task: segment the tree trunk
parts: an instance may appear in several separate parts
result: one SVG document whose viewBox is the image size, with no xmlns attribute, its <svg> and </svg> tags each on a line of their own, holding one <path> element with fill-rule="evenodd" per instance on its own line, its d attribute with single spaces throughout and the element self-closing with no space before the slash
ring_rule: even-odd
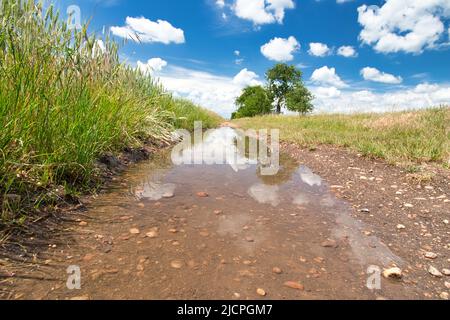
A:
<svg viewBox="0 0 450 320">
<path fill-rule="evenodd" d="M 281 104 L 279 100 L 277 103 L 276 110 L 277 114 L 280 114 L 281 112 Z"/>
</svg>

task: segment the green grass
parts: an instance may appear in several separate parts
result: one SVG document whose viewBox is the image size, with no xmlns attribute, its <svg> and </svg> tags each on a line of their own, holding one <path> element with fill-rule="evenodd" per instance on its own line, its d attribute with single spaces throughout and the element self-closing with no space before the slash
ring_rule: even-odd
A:
<svg viewBox="0 0 450 320">
<path fill-rule="evenodd" d="M 149 77 L 119 62 L 118 45 L 106 37 L 103 41 L 106 49 L 103 53 L 99 48 L 95 36 L 89 36 L 87 24 L 79 31 L 68 30 L 67 25 L 51 7 L 44 11 L 42 3 L 31 0 L 2 0 L 0 4 L 0 80 L 0 228 L 2 222 L 15 223 L 23 218 L 30 208 L 23 202 L 30 202 L 35 208 L 67 190 L 79 190 L 91 185 L 95 177 L 95 160 L 105 152 L 119 153 L 124 147 L 139 146 L 145 141 L 159 141 L 168 139 L 172 130 L 177 127 L 192 129 L 193 120 L 203 120 L 205 127 L 217 125 L 220 121 L 219 117 L 189 102 L 174 98 Z M 16 197 L 11 201 L 11 195 L 19 195 L 21 200 Z"/>
<path fill-rule="evenodd" d="M 410 162 L 416 163 L 427 162 L 436 162 L 448 166 L 450 159 L 450 107 L 441 107 L 419 111 L 379 114 L 364 114 L 344 115 L 340 114 L 322 115 L 314 115 L 302 117 L 296 116 L 277 116 L 273 115 L 235 120 L 235 123 L 244 128 L 254 128 L 280 129 L 280 136 L 282 140 L 293 142 L 306 147 L 311 147 L 322 144 L 341 146 L 350 148 L 365 155 L 386 159 L 389 163 Z"/>
</svg>

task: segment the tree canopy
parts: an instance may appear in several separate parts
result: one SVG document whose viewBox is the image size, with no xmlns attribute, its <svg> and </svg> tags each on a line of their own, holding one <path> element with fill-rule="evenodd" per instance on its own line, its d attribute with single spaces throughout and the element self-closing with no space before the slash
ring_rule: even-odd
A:
<svg viewBox="0 0 450 320">
<path fill-rule="evenodd" d="M 272 111 L 272 103 L 266 91 L 263 87 L 259 86 L 250 86 L 245 88 L 240 96 L 236 100 L 236 105 L 240 108 L 238 108 L 237 112 L 233 113 L 232 118 L 233 119 L 245 117 L 253 117 L 257 115 L 267 114 Z"/>
<path fill-rule="evenodd" d="M 282 63 L 277 64 L 266 72 L 266 86 L 250 86 L 245 88 L 240 97 L 236 98 L 237 111 L 233 113 L 232 118 L 251 117 L 274 112 L 281 113 L 282 108 L 286 108 L 287 110 L 304 114 L 311 112 L 314 107 L 312 103 L 313 97 L 311 93 L 304 85 L 302 79 L 302 72 L 294 66 Z"/>
<path fill-rule="evenodd" d="M 286 100 L 287 94 L 291 92 L 296 86 L 302 86 L 302 75 L 301 71 L 292 66 L 285 64 L 278 64 L 266 72 L 267 87 L 274 102 L 277 113 L 281 113 L 282 106 L 286 106 Z"/>
</svg>

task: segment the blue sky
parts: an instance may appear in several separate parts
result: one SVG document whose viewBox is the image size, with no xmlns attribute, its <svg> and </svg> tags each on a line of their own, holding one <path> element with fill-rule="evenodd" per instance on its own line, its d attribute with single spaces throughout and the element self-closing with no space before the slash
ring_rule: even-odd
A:
<svg viewBox="0 0 450 320">
<path fill-rule="evenodd" d="M 227 116 L 235 109 L 233 101 L 244 85 L 263 83 L 265 71 L 279 61 L 296 65 L 304 72 L 304 81 L 316 97 L 315 102 L 317 112 L 388 111 L 446 103 L 450 103 L 450 0 L 250 0 L 132 1 L 116 0 L 98 1 L 78 0 L 56 1 L 62 13 L 70 5 L 80 6 L 82 20 L 92 19 L 90 31 L 102 35 L 103 30 L 113 33 L 118 41 L 129 38 L 121 50 L 122 59 L 134 67 L 138 67 L 158 78 L 173 94 L 185 97 Z M 140 41 L 136 42 L 136 33 Z"/>
</svg>

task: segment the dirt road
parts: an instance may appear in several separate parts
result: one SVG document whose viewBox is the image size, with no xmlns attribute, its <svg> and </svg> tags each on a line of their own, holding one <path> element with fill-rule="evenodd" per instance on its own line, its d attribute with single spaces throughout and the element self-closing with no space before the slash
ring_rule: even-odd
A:
<svg viewBox="0 0 450 320">
<path fill-rule="evenodd" d="M 417 189 L 417 184 L 403 184 L 403 175 L 396 176 L 383 165 L 343 151 L 335 151 L 326 156 L 320 150 L 304 151 L 285 144 L 281 160 L 281 169 L 276 176 L 261 176 L 257 163 L 250 160 L 243 166 L 217 165 L 173 165 L 169 153 L 150 161 L 133 166 L 106 191 L 95 198 L 86 199 L 87 210 L 75 226 L 71 225 L 66 245 L 49 245 L 46 265 L 31 265 L 26 271 L 7 264 L 5 273 L 12 275 L 0 283 L 6 298 L 17 299 L 329 299 L 408 299 L 444 298 L 450 278 L 444 275 L 434 276 L 429 273 L 428 268 L 433 265 L 439 272 L 449 268 L 449 233 L 448 224 L 450 205 L 447 200 L 448 180 L 437 180 L 438 186 Z M 220 147 L 233 151 L 235 138 L 234 129 L 224 127 L 216 130 L 189 152 L 196 153 L 214 150 Z M 81 290 L 67 288 L 68 266 L 78 266 L 81 273 Z M 403 271 L 402 279 L 386 279 L 379 273 L 395 265 Z M 381 287 L 369 289 L 367 283 L 376 284 L 379 278 Z M 407 203 L 402 193 L 412 195 Z"/>
</svg>

